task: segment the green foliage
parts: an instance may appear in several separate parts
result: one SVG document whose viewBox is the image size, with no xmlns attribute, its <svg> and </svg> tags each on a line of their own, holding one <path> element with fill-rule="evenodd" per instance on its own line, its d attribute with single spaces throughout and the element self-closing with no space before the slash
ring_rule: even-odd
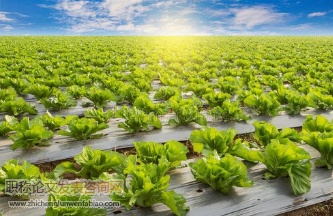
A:
<svg viewBox="0 0 333 216">
<path fill-rule="evenodd" d="M 19 148 L 23 149 L 27 149 L 32 147 L 35 146 L 39 146 L 48 145 L 48 140 L 52 138 L 53 136 L 53 132 L 45 129 L 43 123 L 40 119 L 34 119 L 30 121 L 28 117 L 24 117 L 16 127 L 16 133 L 10 136 L 10 137 L 14 143 L 10 149 L 15 150 Z"/>
<path fill-rule="evenodd" d="M 13 88 L 8 88 L 4 89 L 0 89 L 0 101 L 9 101 L 14 100 L 18 96 L 16 92 Z M 1 104 L 0 107 L 1 109 Z"/>
<path fill-rule="evenodd" d="M 102 108 L 106 106 L 108 102 L 109 102 L 116 99 L 114 95 L 111 91 L 107 89 L 101 90 L 94 87 L 88 91 L 86 92 L 85 97 L 86 97 L 93 102 L 94 106 L 98 108 Z"/>
<path fill-rule="evenodd" d="M 103 216 L 107 215 L 107 213 L 106 209 L 96 208 L 73 207 L 72 207 L 47 207 L 45 216 L 65 216 L 69 215 L 92 216 Z M 81 202 L 85 200 L 87 203 L 91 198 L 92 197 L 82 195 L 76 196 L 60 195 L 52 194 L 53 193 L 49 194 L 48 201 L 51 202 L 59 202 L 57 201 L 64 202 Z"/>
<path fill-rule="evenodd" d="M 311 133 L 306 135 L 302 137 L 303 141 L 305 142 L 316 149 L 316 150 L 320 152 L 321 156 L 321 158 L 317 160 L 316 159 L 315 165 L 318 166 L 326 166 L 329 168 L 327 169 L 332 169 L 333 161 L 333 132 L 328 133 L 312 132 Z"/>
<path fill-rule="evenodd" d="M 176 119 L 170 119 L 168 123 L 170 125 L 174 125 L 179 126 L 183 125 L 185 126 L 193 122 L 194 122 L 200 125 L 207 125 L 207 121 L 204 115 L 199 112 L 198 107 L 198 106 L 202 106 L 202 102 L 198 99 L 190 99 L 188 100 L 179 100 L 181 101 L 171 100 L 169 103 L 174 113 L 175 113 Z"/>
<path fill-rule="evenodd" d="M 140 110 L 135 107 L 131 109 L 124 105 L 121 109 L 116 112 L 116 117 L 123 118 L 125 119 L 125 122 L 118 124 L 118 127 L 126 130 L 131 133 L 136 133 L 140 131 L 148 131 L 150 125 L 157 129 L 161 129 L 162 125 L 160 121 L 153 113 L 147 114 Z"/>
<path fill-rule="evenodd" d="M 308 106 L 308 102 L 307 97 L 297 92 L 293 92 L 287 95 L 287 107 L 285 108 L 287 113 L 290 114 L 294 114 L 292 115 L 298 114 L 304 109 Z"/>
<path fill-rule="evenodd" d="M 44 107 L 47 109 L 60 110 L 75 106 L 76 106 L 77 102 L 74 100 L 73 100 L 66 95 L 64 94 L 60 91 L 58 91 L 52 97 L 48 98 L 44 98 L 39 101 L 44 105 Z"/>
<path fill-rule="evenodd" d="M 333 109 L 333 96 L 331 95 L 326 95 L 316 91 L 315 91 L 308 93 L 307 97 L 310 102 L 309 102 L 312 107 L 317 108 L 324 110 Z"/>
<path fill-rule="evenodd" d="M 48 98 L 52 96 L 54 92 L 54 89 L 44 85 L 38 84 L 32 84 L 27 88 L 26 88 L 24 92 L 27 93 L 31 94 L 35 96 L 35 98 L 39 100 L 44 98 Z"/>
<path fill-rule="evenodd" d="M 220 92 L 220 93 L 211 92 L 211 93 L 203 95 L 203 97 L 206 101 L 210 107 L 211 108 L 217 107 L 218 106 L 222 106 L 225 101 L 231 98 L 231 95 L 227 93 Z"/>
<path fill-rule="evenodd" d="M 186 154 L 188 153 L 188 150 L 186 146 L 181 143 L 174 140 L 170 141 L 168 141 L 164 144 L 162 144 L 154 142 L 135 142 L 133 143 L 136 149 L 137 154 L 140 162 L 148 164 L 149 163 L 153 163 L 158 164 L 158 161 L 162 158 L 166 158 L 169 163 L 170 161 L 170 167 L 175 167 L 180 165 L 180 162 L 186 160 L 187 158 Z"/>
<path fill-rule="evenodd" d="M 0 136 L 4 137 L 9 135 L 8 134 L 12 131 L 15 131 L 16 127 L 18 123 L 18 121 L 16 117 L 6 115 L 4 118 L 4 121 L 1 121 L 0 124 Z"/>
<path fill-rule="evenodd" d="M 40 177 L 40 173 L 39 168 L 31 164 L 27 161 L 23 160 L 21 165 L 19 165 L 19 160 L 15 159 L 12 159 L 5 162 L 4 163 L 2 167 L 0 167 L 0 192 L 5 192 L 5 180 L 8 179 L 28 179 L 26 180 L 39 179 Z"/>
<path fill-rule="evenodd" d="M 189 163 L 190 168 L 192 173 L 194 177 L 197 181 L 202 182 L 211 186 L 213 190 L 218 190 L 224 193 L 229 193 L 233 186 L 244 187 L 249 187 L 253 186 L 253 182 L 247 178 L 247 168 L 242 162 L 238 160 L 234 157 L 229 154 L 227 154 L 221 159 L 215 150 L 206 158 L 205 157 L 194 163 L 193 162 Z"/>
<path fill-rule="evenodd" d="M 66 116 L 68 117 L 64 118 L 61 116 L 55 116 L 53 117 L 51 113 L 47 112 L 47 113 L 37 117 L 38 118 L 42 121 L 44 126 L 48 128 L 49 130 L 54 131 L 58 130 L 60 127 L 66 125 L 71 118 L 73 117 L 69 116 Z"/>
<path fill-rule="evenodd" d="M 180 92 L 178 88 L 168 86 L 164 86 L 160 88 L 156 91 L 156 92 L 153 99 L 166 101 L 173 97 L 180 97 Z"/>
<path fill-rule="evenodd" d="M 64 136 L 68 136 L 76 139 L 77 140 L 83 140 L 90 139 L 99 138 L 103 136 L 103 134 L 96 134 L 97 132 L 107 128 L 109 126 L 104 123 L 98 123 L 95 119 L 81 118 L 74 118 L 68 123 L 68 127 L 69 131 L 65 130 L 61 130 L 57 133 Z"/>
<path fill-rule="evenodd" d="M 82 149 L 81 155 L 80 153 L 74 157 L 75 162 L 81 167 L 77 169 L 77 166 L 71 162 L 66 161 L 58 165 L 54 170 L 54 174 L 56 178 L 62 177 L 66 173 L 72 173 L 86 179 L 97 179 L 103 172 L 107 172 L 114 171 L 118 173 L 122 173 L 125 168 L 127 164 L 127 159 L 123 154 L 113 151 L 102 151 L 98 149 L 94 151 L 91 146 L 87 146 Z"/>
<path fill-rule="evenodd" d="M 155 105 L 146 95 L 142 95 L 138 97 L 134 100 L 133 106 L 143 111 L 148 114 L 152 112 L 155 115 L 163 115 L 167 113 L 168 111 L 166 104 L 156 103 Z"/>
<path fill-rule="evenodd" d="M 8 101 L 6 101 L 1 104 L 0 105 L 0 111 L 3 112 L 4 112 L 10 115 L 17 116 L 24 113 L 34 114 L 34 115 L 38 113 L 35 107 L 31 105 L 22 98 L 20 97 L 14 100 Z"/>
<path fill-rule="evenodd" d="M 229 145 L 230 147 L 233 141 L 233 140 L 237 133 L 237 131 L 231 128 L 230 127 L 228 131 L 223 130 L 219 132 L 216 128 L 210 127 L 206 127 L 200 130 L 195 130 L 191 133 L 190 137 L 189 141 L 190 140 L 193 146 L 194 151 L 200 153 L 201 153 L 205 156 L 207 156 L 213 152 L 215 149 L 218 154 L 220 156 L 221 156 L 225 155 L 228 151 Z"/>
<path fill-rule="evenodd" d="M 184 216 L 189 209 L 185 204 L 186 200 L 183 196 L 173 191 L 166 191 L 169 185 L 170 176 L 165 174 L 169 169 L 170 163 L 164 158 L 160 159 L 158 164 L 151 163 L 149 164 L 135 164 L 135 160 L 124 170 L 124 174 L 127 174 L 131 176 L 130 180 L 124 175 L 115 175 L 107 178 L 113 178 L 117 179 L 122 178 L 125 182 L 128 181 L 130 182 L 124 185 L 124 191 L 123 195 L 112 194 L 110 196 L 113 201 L 118 201 L 129 210 L 135 205 L 142 207 L 149 207 L 156 203 L 162 203 L 169 207 L 172 212 L 178 216 Z M 125 186 L 129 184 L 129 187 Z"/>
<path fill-rule="evenodd" d="M 333 123 L 329 122 L 324 116 L 320 115 L 317 115 L 314 120 L 312 116 L 313 115 L 307 115 L 306 118 L 307 119 L 303 122 L 302 133 L 321 132 L 321 133 L 325 132 L 329 132 L 333 131 Z"/>
<path fill-rule="evenodd" d="M 79 99 L 83 97 L 85 94 L 86 96 L 86 91 L 87 91 L 85 87 L 83 86 L 71 85 L 73 86 L 70 86 L 66 88 L 66 92 L 72 97 L 75 99 Z"/>
<path fill-rule="evenodd" d="M 259 121 L 255 121 L 254 123 L 253 121 L 253 126 L 255 127 L 254 138 L 258 140 L 262 146 L 266 146 L 270 143 L 272 139 L 274 139 L 282 141 L 288 139 L 292 141 L 298 142 L 301 141 L 301 135 L 294 129 L 288 128 L 284 128 L 280 131 L 273 125 L 269 123 L 263 121 L 257 122 Z"/>
<path fill-rule="evenodd" d="M 311 171 L 312 166 L 310 161 L 311 157 L 308 152 L 301 148 L 297 146 L 293 142 L 289 141 L 284 144 L 279 143 L 277 140 L 272 140 L 271 144 L 268 144 L 265 150 L 264 159 L 262 162 L 265 164 L 269 172 L 265 174 L 266 179 L 272 178 L 289 176 L 291 180 L 291 184 L 294 194 L 296 195 L 309 192 L 311 187 L 310 177 Z"/>
<path fill-rule="evenodd" d="M 260 115 L 266 115 L 275 116 L 277 115 L 279 111 L 280 103 L 274 98 L 261 94 L 260 96 L 256 95 L 251 95 L 247 97 L 244 101 L 244 103 L 251 107 Z"/>
<path fill-rule="evenodd" d="M 102 108 L 98 109 L 90 108 L 85 111 L 84 116 L 87 118 L 91 118 L 95 119 L 98 123 L 107 123 L 111 118 L 115 117 L 115 110 L 111 109 L 105 111 L 104 112 Z"/>
<path fill-rule="evenodd" d="M 208 111 L 208 114 L 212 116 L 217 119 L 217 118 L 221 118 L 225 121 L 243 121 L 251 119 L 251 117 L 250 116 L 246 116 L 240 107 L 238 102 L 230 102 L 226 101 L 220 106 L 214 107 L 213 109 Z"/>
<path fill-rule="evenodd" d="M 207 85 L 208 84 L 204 85 L 199 84 L 191 83 L 184 89 L 187 91 L 192 91 L 195 95 L 196 96 L 200 98 L 204 95 L 206 94 L 213 93 L 214 93 L 214 90 Z"/>
</svg>

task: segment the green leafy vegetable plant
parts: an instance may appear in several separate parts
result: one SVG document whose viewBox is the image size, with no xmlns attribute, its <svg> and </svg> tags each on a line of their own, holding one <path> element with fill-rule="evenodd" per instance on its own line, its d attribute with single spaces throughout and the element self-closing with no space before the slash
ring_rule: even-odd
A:
<svg viewBox="0 0 333 216">
<path fill-rule="evenodd" d="M 188 151 L 187 147 L 183 144 L 174 140 L 171 141 L 168 141 L 164 144 L 162 144 L 154 142 L 135 142 L 133 143 L 136 149 L 137 154 L 140 162 L 148 164 L 149 163 L 153 163 L 158 164 L 158 161 L 163 157 L 165 157 L 170 163 L 170 167 L 175 167 L 181 164 L 179 163 L 187 159 L 186 153 L 187 155 Z"/>
<path fill-rule="evenodd" d="M 118 173 L 122 173 L 125 168 L 127 163 L 127 159 L 123 154 L 113 151 L 109 151 L 93 150 L 91 146 L 87 146 L 82 149 L 81 155 L 79 154 L 74 157 L 75 162 L 80 166 L 78 168 L 74 163 L 66 161 L 60 164 L 54 169 L 54 174 L 56 178 L 62 177 L 66 173 L 70 173 L 75 174 L 83 178 L 88 179 L 97 179 L 103 172 L 107 172 L 114 171 Z"/>
<path fill-rule="evenodd" d="M 34 95 L 36 99 L 40 100 L 40 99 L 44 98 L 48 98 L 52 96 L 54 92 L 54 89 L 53 89 L 48 86 L 43 85 L 39 84 L 32 84 L 27 88 L 25 89 L 25 93 L 28 93 Z"/>
<path fill-rule="evenodd" d="M 251 117 L 250 116 L 246 116 L 240 107 L 238 102 L 231 102 L 225 101 L 221 106 L 217 106 L 213 108 L 214 109 L 208 111 L 208 114 L 212 116 L 217 119 L 217 118 L 221 118 L 225 121 L 243 121 L 251 119 Z"/>
<path fill-rule="evenodd" d="M 28 117 L 24 117 L 17 126 L 16 129 L 16 133 L 10 136 L 10 137 L 13 141 L 14 142 L 11 148 L 12 150 L 16 150 L 18 148 L 25 149 L 30 148 L 37 145 L 39 146 L 48 145 L 48 140 L 52 138 L 53 136 L 53 132 L 45 129 L 43 123 L 40 119 L 34 119 L 30 121 Z"/>
<path fill-rule="evenodd" d="M 40 177 L 40 173 L 39 168 L 31 164 L 27 161 L 23 160 L 21 165 L 19 164 L 19 160 L 15 159 L 11 159 L 7 161 L 6 161 L 0 169 L 0 192 L 5 192 L 5 180 L 8 179 L 28 179 L 26 180 L 39 179 Z"/>
<path fill-rule="evenodd" d="M 4 118 L 4 121 L 0 122 L 0 136 L 5 137 L 6 135 L 7 137 L 10 132 L 15 130 L 17 125 L 18 125 L 18 121 L 16 117 L 6 115 Z"/>
<path fill-rule="evenodd" d="M 0 111 L 5 112 L 10 115 L 17 116 L 24 113 L 34 114 L 34 115 L 38 113 L 35 107 L 31 105 L 22 98 L 20 97 L 14 100 L 8 101 L 6 101 L 1 104 L 0 105 Z"/>
<path fill-rule="evenodd" d="M 113 201 L 119 201 L 121 205 L 125 206 L 127 210 L 131 209 L 135 205 L 142 207 L 149 207 L 156 203 L 162 203 L 169 207 L 172 212 L 178 216 L 184 216 L 189 209 L 185 204 L 186 200 L 183 196 L 171 190 L 170 191 L 166 191 L 169 185 L 170 176 L 165 174 L 169 169 L 170 163 L 164 158 L 160 159 L 158 164 L 151 163 L 147 164 L 143 163 L 139 165 L 135 164 L 135 160 L 129 159 L 129 161 L 133 161 L 124 171 L 124 175 L 115 175 L 111 177 L 106 175 L 105 179 L 106 178 L 115 178 L 117 179 L 122 178 L 124 182 L 129 181 L 129 184 L 125 184 L 124 191 L 122 195 L 114 194 L 109 195 Z M 126 175 L 130 175 L 132 179 L 128 180 L 126 177 Z"/>
<path fill-rule="evenodd" d="M 284 128 L 280 131 L 273 125 L 269 123 L 262 121 L 256 121 L 251 124 L 255 127 L 254 138 L 258 140 L 262 146 L 267 146 L 270 142 L 272 139 L 281 140 L 288 139 L 292 141 L 298 142 L 301 141 L 301 135 L 294 129 L 288 128 Z"/>
<path fill-rule="evenodd" d="M 203 95 L 203 97 L 206 101 L 210 107 L 211 108 L 217 107 L 218 106 L 222 106 L 223 103 L 227 100 L 231 98 L 231 95 L 227 93 L 220 92 L 220 93 L 211 92 L 211 93 Z"/>
<path fill-rule="evenodd" d="M 247 174 L 247 167 L 240 161 L 231 155 L 227 154 L 221 159 L 215 150 L 207 157 L 205 157 L 194 163 L 194 162 L 189 163 L 190 168 L 192 173 L 194 177 L 197 181 L 202 182 L 211 186 L 213 190 L 218 190 L 224 193 L 229 193 L 233 186 L 244 187 L 249 187 L 253 186 L 253 182 L 248 179 Z"/>
<path fill-rule="evenodd" d="M 74 118 L 68 123 L 68 127 L 69 131 L 65 130 L 59 130 L 58 134 L 71 137 L 76 139 L 77 140 L 83 140 L 90 139 L 99 138 L 103 136 L 103 134 L 96 134 L 97 132 L 107 128 L 109 126 L 104 123 L 98 123 L 95 119 L 81 118 Z"/>
<path fill-rule="evenodd" d="M 116 99 L 114 95 L 111 91 L 107 89 L 101 90 L 94 87 L 87 91 L 85 95 L 85 96 L 94 103 L 94 106 L 98 108 L 102 108 L 106 106 L 108 102 L 109 102 Z"/>
<path fill-rule="evenodd" d="M 260 115 L 268 115 L 275 116 L 278 114 L 280 106 L 280 104 L 275 98 L 267 96 L 263 94 L 259 95 L 261 96 L 255 95 L 251 95 L 247 97 L 244 101 L 244 103 L 251 107 Z"/>
<path fill-rule="evenodd" d="M 156 115 L 163 115 L 167 113 L 168 111 L 166 104 L 157 103 L 155 104 L 145 95 L 143 95 L 136 98 L 133 104 L 133 106 L 143 111 L 148 114 L 152 112 L 153 113 Z"/>
<path fill-rule="evenodd" d="M 99 123 L 107 123 L 111 118 L 115 117 L 115 110 L 111 109 L 105 111 L 104 112 L 102 108 L 98 109 L 90 108 L 85 111 L 84 116 L 87 118 L 91 118 L 95 119 Z"/>
<path fill-rule="evenodd" d="M 44 105 L 44 107 L 47 109 L 60 110 L 75 106 L 76 106 L 77 102 L 66 95 L 60 91 L 57 92 L 53 94 L 55 95 L 49 98 L 44 98 L 39 101 Z"/>
<path fill-rule="evenodd" d="M 131 133 L 136 133 L 140 131 L 148 131 L 150 125 L 157 129 L 161 129 L 162 125 L 160 121 L 153 113 L 147 114 L 140 110 L 135 107 L 131 109 L 124 105 L 121 109 L 116 112 L 116 117 L 124 118 L 125 120 L 126 121 L 119 124 L 118 123 L 118 127 L 126 130 Z"/>
</svg>

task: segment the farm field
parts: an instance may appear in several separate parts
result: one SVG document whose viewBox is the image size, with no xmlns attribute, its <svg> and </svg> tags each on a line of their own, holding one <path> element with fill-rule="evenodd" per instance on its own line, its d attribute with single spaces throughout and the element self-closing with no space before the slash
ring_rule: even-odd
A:
<svg viewBox="0 0 333 216">
<path fill-rule="evenodd" d="M 277 215 L 333 199 L 332 167 L 333 157 L 333 36 L 295 36 L 171 36 L 60 36 L 1 36 L 0 41 L 0 215 L 20 215 L 25 211 L 32 215 L 65 215 L 70 212 L 74 215 L 197 215 Z M 106 201 L 119 201 L 122 207 L 118 209 L 58 208 L 39 209 L 9 208 L 8 201 L 28 199 L 25 197 L 5 195 L 5 179 L 40 179 L 44 181 L 55 181 L 68 178 L 71 185 L 75 185 L 75 179 L 109 180 L 120 179 L 125 183 L 122 193 L 96 197 L 83 195 L 72 197 L 55 193 L 40 199 L 47 200 L 78 201 L 96 199 Z"/>
</svg>

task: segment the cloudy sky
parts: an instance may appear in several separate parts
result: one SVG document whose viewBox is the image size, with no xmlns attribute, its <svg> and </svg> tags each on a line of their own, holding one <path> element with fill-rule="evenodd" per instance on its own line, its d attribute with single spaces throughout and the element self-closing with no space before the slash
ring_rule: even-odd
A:
<svg viewBox="0 0 333 216">
<path fill-rule="evenodd" d="M 333 0 L 265 0 L 175 0 L 0 0 L 0 35 L 333 35 Z"/>
</svg>

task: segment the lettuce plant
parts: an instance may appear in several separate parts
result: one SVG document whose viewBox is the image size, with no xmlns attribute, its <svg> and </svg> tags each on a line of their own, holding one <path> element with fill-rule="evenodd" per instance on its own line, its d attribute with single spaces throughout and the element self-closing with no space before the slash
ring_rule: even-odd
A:
<svg viewBox="0 0 333 216">
<path fill-rule="evenodd" d="M 221 106 L 217 106 L 213 108 L 214 109 L 208 111 L 208 114 L 216 118 L 221 118 L 225 121 L 243 121 L 251 119 L 251 117 L 250 116 L 246 116 L 240 107 L 238 102 L 231 102 L 225 101 Z"/>
<path fill-rule="evenodd" d="M 16 92 L 13 88 L 8 88 L 4 89 L 0 89 L 0 101 L 9 101 L 14 100 L 18 96 Z"/>
<path fill-rule="evenodd" d="M 301 141 L 301 135 L 294 129 L 288 128 L 284 128 L 280 131 L 273 125 L 269 123 L 262 121 L 256 121 L 251 124 L 255 127 L 254 138 L 259 141 L 262 146 L 267 146 L 270 142 L 272 139 L 281 140 L 288 139 L 292 141 L 298 142 Z"/>
<path fill-rule="evenodd" d="M 164 86 L 160 88 L 159 88 L 155 94 L 154 97 L 154 99 L 159 100 L 166 101 L 170 99 L 172 97 L 180 97 L 180 92 L 178 88 L 169 86 Z"/>
<path fill-rule="evenodd" d="M 298 114 L 304 109 L 308 106 L 308 102 L 307 97 L 297 92 L 293 92 L 287 95 L 287 97 L 288 103 L 287 101 L 287 106 L 285 109 L 288 114 L 294 114 L 292 115 Z"/>
<path fill-rule="evenodd" d="M 317 150 L 321 154 L 321 158 L 315 161 L 315 165 L 318 166 L 325 166 L 329 168 L 327 169 L 332 169 L 333 161 L 333 132 L 328 133 L 312 132 L 311 133 L 306 135 L 302 137 L 303 141 Z"/>
<path fill-rule="evenodd" d="M 77 102 L 74 100 L 73 100 L 65 94 L 60 91 L 57 92 L 53 94 L 55 95 L 49 98 L 44 98 L 39 101 L 44 105 L 44 107 L 47 109 L 60 110 L 75 106 L 76 106 Z"/>
<path fill-rule="evenodd" d="M 40 173 L 39 168 L 31 164 L 27 161 L 23 160 L 21 165 L 19 164 L 19 160 L 15 159 L 11 159 L 7 161 L 6 161 L 0 169 L 0 192 L 5 192 L 5 180 L 8 179 L 25 179 L 29 180 L 38 179 L 40 178 Z"/>
<path fill-rule="evenodd" d="M 114 171 L 118 173 L 122 173 L 125 168 L 127 163 L 127 159 L 123 154 L 113 151 L 102 151 L 98 149 L 94 151 L 91 146 L 87 146 L 82 149 L 82 152 L 74 157 L 75 162 L 79 165 L 79 169 L 74 163 L 66 161 L 60 164 L 54 169 L 54 174 L 56 178 L 62 177 L 66 173 L 72 173 L 86 179 L 97 179 L 103 172 L 107 172 Z"/>
<path fill-rule="evenodd" d="M 71 118 L 74 118 L 70 116 L 68 116 L 65 118 L 64 118 L 61 116 L 54 116 L 53 118 L 52 114 L 47 111 L 47 113 L 37 117 L 38 118 L 43 122 L 44 126 L 46 126 L 49 130 L 53 131 L 57 130 L 62 126 L 66 125 Z"/>
<path fill-rule="evenodd" d="M 38 113 L 35 107 L 31 105 L 22 98 L 20 97 L 14 100 L 8 101 L 6 101 L 1 104 L 0 105 L 0 110 L 1 112 L 5 112 L 10 115 L 17 116 L 24 113 L 34 114 L 34 115 Z"/>
<path fill-rule="evenodd" d="M 121 109 L 116 112 L 116 117 L 124 118 L 125 120 L 126 121 L 119 124 L 118 123 L 118 127 L 126 130 L 131 133 L 136 133 L 140 131 L 148 131 L 150 125 L 157 129 L 161 129 L 162 125 L 160 121 L 153 113 L 147 114 L 140 110 L 135 107 L 131 109 L 124 105 Z"/>
<path fill-rule="evenodd" d="M 306 119 L 303 123 L 302 132 L 302 134 L 305 134 L 313 132 L 321 132 L 321 133 L 325 132 L 329 132 L 333 131 L 333 123 L 328 121 L 325 117 L 321 115 L 317 115 L 314 120 L 312 115 L 308 115 L 307 114 Z"/>
<path fill-rule="evenodd" d="M 206 127 L 200 130 L 194 130 L 191 134 L 189 139 L 191 142 L 193 146 L 195 152 L 201 153 L 205 156 L 208 156 L 210 154 L 215 150 L 217 151 L 218 155 L 222 156 L 227 153 L 228 149 L 232 144 L 233 140 L 237 133 L 237 131 L 231 128 L 230 127 L 228 131 L 223 130 L 219 132 L 216 128 L 210 127 Z"/>
<path fill-rule="evenodd" d="M 86 97 L 93 102 L 95 107 L 100 108 L 102 108 L 106 106 L 108 102 L 109 102 L 116 99 L 115 98 L 114 94 L 111 91 L 107 89 L 101 90 L 93 87 L 88 91 L 86 92 L 85 97 Z"/>
<path fill-rule="evenodd" d="M 52 96 L 54 92 L 54 89 L 53 89 L 48 86 L 43 85 L 39 84 L 32 84 L 27 88 L 26 88 L 24 92 L 27 93 L 34 95 L 36 99 L 40 100 L 40 99 L 44 98 L 48 98 Z"/>
<path fill-rule="evenodd" d="M 215 151 L 216 151 L 219 156 L 222 157 L 227 154 L 231 154 L 231 155 L 240 157 L 248 161 L 253 162 L 258 162 L 260 158 L 261 152 L 256 150 L 249 149 L 249 145 L 247 142 L 243 142 L 239 139 L 233 140 L 238 132 L 230 127 L 228 131 L 225 130 L 219 131 L 215 128 L 211 127 L 205 127 L 200 130 L 196 130 L 192 132 L 189 139 L 193 146 L 194 151 L 202 154 L 202 155 L 207 157 Z"/>
<path fill-rule="evenodd" d="M 71 85 L 73 86 L 70 86 L 66 88 L 66 92 L 72 97 L 75 99 L 79 99 L 83 97 L 86 93 L 86 88 L 83 86 Z"/>
<path fill-rule="evenodd" d="M 275 116 L 278 114 L 279 110 L 280 104 L 275 98 L 267 96 L 263 94 L 259 95 L 261 96 L 255 95 L 251 95 L 247 97 L 244 101 L 244 103 L 251 107 L 260 115 L 268 115 Z"/>
<path fill-rule="evenodd" d="M 24 117 L 17 126 L 16 129 L 16 133 L 10 136 L 10 137 L 14 143 L 13 144 L 11 148 L 12 150 L 16 150 L 18 148 L 25 149 L 30 148 L 37 145 L 40 146 L 47 145 L 50 143 L 47 141 L 53 137 L 53 132 L 45 129 L 43 123 L 40 119 L 37 118 L 30 121 L 28 117 Z"/>
<path fill-rule="evenodd" d="M 157 203 L 162 203 L 169 207 L 172 212 L 178 216 L 184 216 L 189 209 L 185 204 L 186 200 L 183 196 L 177 193 L 172 190 L 166 191 L 169 185 L 170 176 L 165 174 L 169 169 L 170 163 L 164 158 L 160 159 L 158 164 L 151 163 L 147 164 L 142 163 L 138 165 L 135 159 L 129 159 L 129 164 L 124 171 L 124 175 L 104 175 L 104 179 L 108 179 L 113 178 L 118 179 L 120 178 L 127 182 L 124 186 L 124 190 L 122 195 L 114 194 L 109 195 L 113 201 L 119 201 L 121 205 L 125 206 L 128 211 L 135 205 L 142 207 L 149 207 Z M 130 175 L 132 178 L 126 178 L 126 175 Z"/>
<path fill-rule="evenodd" d="M 48 207 L 46 210 L 45 216 L 61 216 L 70 215 L 91 216 L 103 216 L 107 215 L 107 211 L 106 209 L 98 208 L 75 207 Z M 59 202 L 57 201 L 64 202 L 82 202 L 84 199 L 87 203 L 91 198 L 92 197 L 83 195 L 75 196 L 63 195 L 59 195 L 51 193 L 50 195 L 49 193 L 48 201 L 51 202 Z"/>
<path fill-rule="evenodd" d="M 308 152 L 303 149 L 299 147 L 294 143 L 288 140 L 285 144 L 281 144 L 278 140 L 272 140 L 270 144 L 268 144 L 263 155 L 263 159 L 260 161 L 266 165 L 268 172 L 264 174 L 266 179 L 289 176 L 291 181 L 291 185 L 294 193 L 296 195 L 309 192 L 311 187 L 310 177 L 311 173 L 311 168 L 312 166 L 310 161 L 311 157 Z"/>
<path fill-rule="evenodd" d="M 231 155 L 227 154 L 222 158 L 218 155 L 215 149 L 209 156 L 201 159 L 194 163 L 194 162 L 189 163 L 190 168 L 192 173 L 194 177 L 197 181 L 202 182 L 211 186 L 213 190 L 218 190 L 224 193 L 229 193 L 233 186 L 244 187 L 249 187 L 253 186 L 253 182 L 248 179 L 247 174 L 247 168 L 242 162 Z"/>
<path fill-rule="evenodd" d="M 94 119 L 99 123 L 106 123 L 112 118 L 115 116 L 115 110 L 111 109 L 105 111 L 104 112 L 102 108 L 98 109 L 90 108 L 85 111 L 84 115 L 86 118 L 90 118 Z"/>
<path fill-rule="evenodd" d="M 204 95 L 206 94 L 213 93 L 214 93 L 214 90 L 211 88 L 206 84 L 203 85 L 201 84 L 190 83 L 185 89 L 187 91 L 192 91 L 195 95 L 196 96 L 200 98 Z"/>
<path fill-rule="evenodd" d="M 152 112 L 153 113 L 156 115 L 163 115 L 167 113 L 168 111 L 167 105 L 159 103 L 154 104 L 146 95 L 142 95 L 138 97 L 134 100 L 133 106 L 143 111 L 148 114 Z"/>
<path fill-rule="evenodd" d="M 179 163 L 187 159 L 186 153 L 187 155 L 188 151 L 188 150 L 186 146 L 181 143 L 174 140 L 171 141 L 168 141 L 164 144 L 162 144 L 154 142 L 135 142 L 133 143 L 136 149 L 137 154 L 139 158 L 139 161 L 143 163 L 153 163 L 158 164 L 158 161 L 163 157 L 165 157 L 170 163 L 170 167 L 175 167 L 181 164 Z"/>
<path fill-rule="evenodd" d="M 220 92 L 220 93 L 211 92 L 211 93 L 203 95 L 203 97 L 206 101 L 211 109 L 212 108 L 219 106 L 223 106 L 221 105 L 227 100 L 231 98 L 231 95 L 227 93 Z"/>
<path fill-rule="evenodd" d="M 0 136 L 5 137 L 6 135 L 7 137 L 10 132 L 15 130 L 17 125 L 18 125 L 18 119 L 12 116 L 5 115 L 4 120 L 5 121 L 0 122 Z"/>
<path fill-rule="evenodd" d="M 64 136 L 68 136 L 76 139 L 77 140 L 83 140 L 90 139 L 99 138 L 103 136 L 103 134 L 94 134 L 104 129 L 109 128 L 107 127 L 109 126 L 104 123 L 98 123 L 95 119 L 81 118 L 74 118 L 68 123 L 68 127 L 69 131 L 65 130 L 61 130 L 57 133 Z"/>
</svg>

